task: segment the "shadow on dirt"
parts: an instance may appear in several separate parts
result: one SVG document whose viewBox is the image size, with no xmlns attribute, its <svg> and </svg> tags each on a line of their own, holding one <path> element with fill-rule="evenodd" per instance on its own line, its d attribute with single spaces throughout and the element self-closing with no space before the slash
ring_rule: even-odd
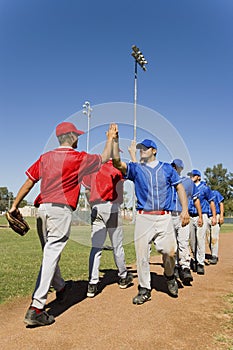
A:
<svg viewBox="0 0 233 350">
<path fill-rule="evenodd" d="M 46 311 L 51 315 L 55 317 L 59 316 L 71 307 L 81 302 L 87 298 L 86 293 L 87 295 L 88 281 L 83 280 L 78 281 L 66 281 L 71 284 L 71 288 L 67 292 L 66 298 L 65 298 L 64 302 L 59 302 L 55 299 L 46 305 Z M 118 270 L 114 269 L 105 269 L 99 271 L 104 274 L 100 279 L 98 286 L 98 295 L 102 292 L 106 286 L 113 284 L 118 284 L 119 279 L 118 274 Z M 131 267 L 128 267 L 128 271 L 133 273 L 137 271 L 131 269 Z"/>
<path fill-rule="evenodd" d="M 168 291 L 167 284 L 164 276 L 163 275 L 159 275 L 153 272 L 151 272 L 151 289 L 155 289 L 157 292 L 161 292 L 169 295 L 170 296 L 171 296 Z M 179 289 L 184 288 L 182 284 L 179 280 L 177 280 L 178 286 Z"/>
</svg>

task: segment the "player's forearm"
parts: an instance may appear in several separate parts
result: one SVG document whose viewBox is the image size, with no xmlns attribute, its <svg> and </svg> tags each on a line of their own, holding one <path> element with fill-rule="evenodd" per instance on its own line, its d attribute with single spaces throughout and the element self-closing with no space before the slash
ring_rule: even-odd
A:
<svg viewBox="0 0 233 350">
<path fill-rule="evenodd" d="M 223 218 L 224 218 L 224 205 L 221 201 L 220 206 L 220 217 Z"/>
<path fill-rule="evenodd" d="M 202 217 L 202 211 L 200 201 L 198 197 L 194 202 L 195 208 L 196 206 L 197 212 L 199 217 Z"/>
<path fill-rule="evenodd" d="M 105 146 L 103 151 L 101 155 L 102 161 L 102 163 L 106 163 L 111 157 L 112 150 L 112 146 L 113 140 L 109 138 L 109 139 L 106 140 Z"/>
<path fill-rule="evenodd" d="M 213 218 L 217 219 L 216 218 L 216 208 L 213 200 L 212 202 L 211 200 L 210 205 L 210 206 L 212 213 Z"/>
<path fill-rule="evenodd" d="M 132 151 L 129 149 L 128 149 L 130 156 L 132 162 L 137 162 L 136 154 Z"/>
<path fill-rule="evenodd" d="M 177 185 L 176 188 L 178 195 L 182 208 L 181 215 L 180 213 L 181 222 L 182 226 L 187 226 L 185 225 L 189 224 L 190 219 L 188 211 L 188 202 L 186 193 L 184 188 L 182 184 L 181 183 Z"/>
<path fill-rule="evenodd" d="M 120 158 L 119 147 L 119 140 L 118 138 L 114 140 L 113 144 L 112 155 L 113 159 L 113 163 L 114 167 L 121 171 L 125 176 L 127 168 L 127 167 L 126 163 L 122 162 Z"/>
<path fill-rule="evenodd" d="M 222 224 L 224 223 L 224 205 L 222 201 L 220 204 L 220 212 L 219 219 L 219 223 Z"/>
<path fill-rule="evenodd" d="M 182 208 L 182 211 L 187 212 L 188 212 L 188 202 L 186 193 L 184 188 L 182 184 L 180 184 L 182 183 L 178 184 L 176 188 L 179 198 Z"/>
<path fill-rule="evenodd" d="M 111 158 L 112 154 L 112 148 L 113 140 L 117 137 L 118 133 L 118 128 L 117 124 L 113 123 L 111 124 L 110 125 L 108 130 L 106 133 L 107 138 L 104 149 L 101 156 L 102 158 L 102 163 L 104 163 L 108 161 Z"/>
<path fill-rule="evenodd" d="M 200 202 L 199 198 L 196 198 L 194 202 L 195 208 L 197 209 L 198 217 L 198 226 L 201 227 L 203 226 L 203 222 L 202 211 Z"/>
<path fill-rule="evenodd" d="M 10 211 L 14 211 L 18 207 L 20 203 L 26 196 L 30 191 L 34 185 L 34 182 L 30 179 L 28 178 L 22 186 L 18 192 L 16 197 L 14 201 L 10 210 Z"/>
<path fill-rule="evenodd" d="M 130 142 L 132 143 L 131 144 L 128 148 L 128 149 L 132 162 L 137 162 L 136 153 L 136 141 L 134 140 Z"/>
</svg>

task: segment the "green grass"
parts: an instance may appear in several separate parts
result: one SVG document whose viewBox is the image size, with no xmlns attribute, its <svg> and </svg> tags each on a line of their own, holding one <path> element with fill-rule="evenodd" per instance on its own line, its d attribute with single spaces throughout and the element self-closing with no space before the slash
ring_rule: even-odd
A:
<svg viewBox="0 0 233 350">
<path fill-rule="evenodd" d="M 233 224 L 230 224 L 226 223 L 228 224 L 223 224 L 221 227 L 221 228 L 220 232 L 223 233 L 227 233 L 232 232 L 233 234 Z"/>
<path fill-rule="evenodd" d="M 35 226 L 35 218 L 26 218 L 31 228 L 25 236 L 21 237 L 8 228 L 7 222 L 5 216 L 0 216 L 0 247 L 1 251 L 0 258 L 0 304 L 17 297 L 30 295 L 34 288 L 41 261 L 42 254 L 40 245 Z M 72 226 L 70 239 L 62 254 L 60 265 L 62 273 L 64 279 L 83 280 L 88 280 L 88 262 L 90 250 L 90 226 Z M 136 259 L 133 238 L 134 226 L 126 222 L 124 226 L 124 246 L 126 261 L 128 266 L 134 263 Z M 105 269 L 116 269 L 111 251 L 103 251 L 101 261 L 100 270 Z M 233 232 L 233 224 L 224 224 L 221 228 L 221 233 L 228 232 Z M 152 246 L 152 255 L 156 254 L 153 244 Z M 110 244 L 108 238 L 105 244 Z"/>
<path fill-rule="evenodd" d="M 16 297 L 26 296 L 30 295 L 33 291 L 35 284 L 41 261 L 42 254 L 39 240 L 36 232 L 35 223 L 35 218 L 26 218 L 31 228 L 29 232 L 23 237 L 20 236 L 7 227 L 8 226 L 5 217 L 0 216 L 0 245 L 1 249 L 0 260 L 0 304 L 9 301 Z M 62 273 L 64 279 L 83 280 L 88 280 L 88 262 L 90 250 L 90 226 L 72 226 L 71 232 L 71 236 L 62 254 L 60 262 L 60 266 Z M 125 234 L 124 247 L 127 266 L 134 263 L 136 259 L 133 241 L 133 237 L 134 225 L 124 224 L 124 236 Z M 100 270 L 105 269 L 116 269 L 111 251 L 103 251 L 101 261 Z M 106 244 L 110 244 L 109 240 L 106 240 Z"/>
</svg>

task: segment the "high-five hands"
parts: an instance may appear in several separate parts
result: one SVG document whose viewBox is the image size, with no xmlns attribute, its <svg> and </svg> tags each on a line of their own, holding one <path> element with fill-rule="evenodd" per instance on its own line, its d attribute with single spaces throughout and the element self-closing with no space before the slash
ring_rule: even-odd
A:
<svg viewBox="0 0 233 350">
<path fill-rule="evenodd" d="M 113 140 L 118 138 L 118 125 L 115 123 L 111 123 L 109 126 L 109 128 L 107 132 L 106 131 L 106 135 L 109 140 Z"/>
</svg>

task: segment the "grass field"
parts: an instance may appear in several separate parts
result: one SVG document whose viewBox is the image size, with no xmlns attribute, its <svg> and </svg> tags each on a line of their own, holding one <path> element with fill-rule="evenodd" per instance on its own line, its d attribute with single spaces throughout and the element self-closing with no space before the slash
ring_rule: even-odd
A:
<svg viewBox="0 0 233 350">
<path fill-rule="evenodd" d="M 7 222 L 5 217 L 0 216 L 0 245 L 1 249 L 0 260 L 0 304 L 17 297 L 30 295 L 33 290 L 41 261 L 42 254 L 40 245 L 35 226 L 35 218 L 26 218 L 31 228 L 29 232 L 23 237 L 19 236 L 7 227 Z M 73 226 L 71 232 L 71 236 L 62 254 L 60 265 L 62 273 L 64 279 L 83 280 L 88 280 L 88 261 L 90 249 L 90 226 Z M 133 237 L 134 225 L 125 222 L 124 229 L 124 246 L 127 266 L 134 263 L 136 259 L 133 241 Z M 100 269 L 116 269 L 112 252 L 103 250 Z M 224 224 L 221 228 L 221 232 L 233 232 L 233 224 Z M 152 255 L 156 253 L 154 247 L 152 247 Z M 106 244 L 110 243 L 107 239 Z"/>
<path fill-rule="evenodd" d="M 29 232 L 23 237 L 20 236 L 7 227 L 7 223 L 5 217 L 0 217 L 0 245 L 1 249 L 0 260 L 0 303 L 6 302 L 13 298 L 21 296 L 26 296 L 31 294 L 33 290 L 41 261 L 42 254 L 39 240 L 37 236 L 35 224 L 35 218 L 26 218 L 31 228 Z M 70 239 L 62 254 L 60 265 L 62 273 L 64 279 L 83 280 L 88 280 L 88 262 L 90 250 L 90 226 L 72 226 Z M 127 223 L 124 227 L 125 239 L 124 246 L 127 265 L 136 261 L 133 240 L 133 234 L 134 226 Z M 103 250 L 100 269 L 116 269 L 113 257 L 112 251 L 107 251 Z M 109 240 L 106 240 L 106 244 L 110 244 Z"/>
</svg>

